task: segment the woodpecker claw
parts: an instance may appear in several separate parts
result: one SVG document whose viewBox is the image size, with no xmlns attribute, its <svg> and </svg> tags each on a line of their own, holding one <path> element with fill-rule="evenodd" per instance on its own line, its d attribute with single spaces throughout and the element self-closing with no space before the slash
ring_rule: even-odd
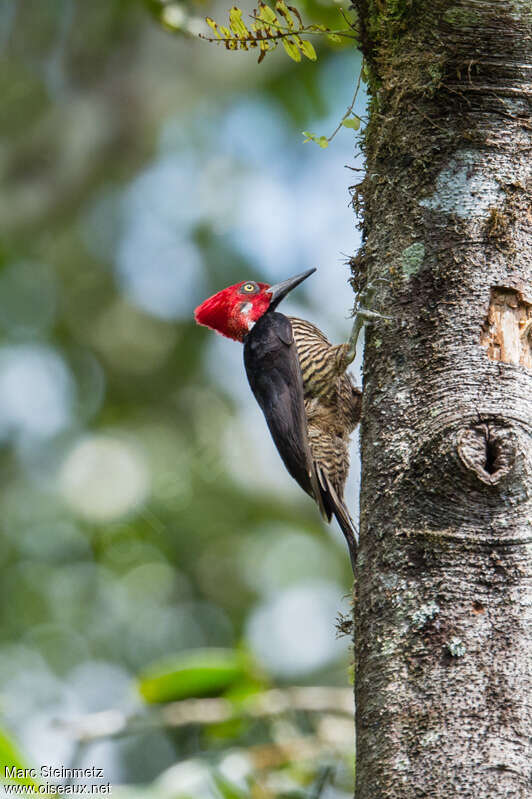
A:
<svg viewBox="0 0 532 799">
<path fill-rule="evenodd" d="M 369 322 L 373 319 L 381 318 L 380 319 L 392 320 L 395 317 L 384 315 L 378 312 L 374 311 L 362 307 L 357 310 L 357 315 Z"/>
<path fill-rule="evenodd" d="M 369 323 L 377 319 L 391 320 L 393 317 L 387 316 L 375 311 L 369 309 L 365 307 L 365 303 L 370 304 L 376 292 L 377 288 L 375 284 L 379 282 L 387 283 L 391 282 L 385 278 L 376 278 L 368 284 L 365 290 L 361 296 L 356 309 L 354 320 L 350 336 L 347 343 L 346 359 L 348 363 L 352 363 L 356 356 L 356 349 L 359 336 L 364 324 Z"/>
</svg>

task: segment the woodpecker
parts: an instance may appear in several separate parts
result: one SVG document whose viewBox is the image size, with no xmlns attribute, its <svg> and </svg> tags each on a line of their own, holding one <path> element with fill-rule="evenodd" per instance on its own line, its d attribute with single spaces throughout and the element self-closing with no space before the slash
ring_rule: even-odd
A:
<svg viewBox="0 0 532 799">
<path fill-rule="evenodd" d="M 276 310 L 282 298 L 317 270 L 310 270 L 274 285 L 247 280 L 226 288 L 204 301 L 194 312 L 196 322 L 244 345 L 244 364 L 251 389 L 265 417 L 270 433 L 287 470 L 305 492 L 315 500 L 322 515 L 328 522 L 335 516 L 346 539 L 353 568 L 355 563 L 357 544 L 354 526 L 343 498 L 344 487 L 349 467 L 349 436 L 358 424 L 361 414 L 362 392 L 354 384 L 346 370 L 355 358 L 357 340 L 364 319 L 379 315 L 363 309 L 356 316 L 350 338 L 341 345 L 333 346 L 319 329 L 308 321 L 283 315 Z"/>
</svg>

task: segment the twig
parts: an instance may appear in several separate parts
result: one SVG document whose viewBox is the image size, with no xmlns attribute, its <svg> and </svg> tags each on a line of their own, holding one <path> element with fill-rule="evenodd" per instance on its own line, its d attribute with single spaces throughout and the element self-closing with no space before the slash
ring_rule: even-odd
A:
<svg viewBox="0 0 532 799">
<path fill-rule="evenodd" d="M 356 26 L 347 16 L 344 10 L 345 9 L 340 8 L 339 10 L 341 14 L 348 26 L 358 34 L 360 34 L 359 30 Z"/>
<path fill-rule="evenodd" d="M 287 35 L 292 35 L 294 34 L 299 35 L 303 34 L 326 35 L 337 35 L 345 38 L 356 39 L 356 37 L 343 30 L 313 30 L 311 25 L 307 26 L 302 26 L 298 29 L 288 31 Z M 255 21 L 261 22 L 269 27 L 274 27 L 281 31 L 286 31 L 286 25 L 283 25 L 278 22 L 266 22 L 254 12 L 248 16 Z M 216 39 L 213 41 L 221 41 Z"/>
<path fill-rule="evenodd" d="M 328 783 L 332 783 L 334 774 L 333 768 L 329 765 L 324 768 L 318 778 L 315 789 L 312 794 L 312 799 L 320 799 L 324 790 Z"/>
<path fill-rule="evenodd" d="M 272 689 L 247 698 L 244 702 L 237 704 L 222 697 L 218 698 L 191 699 L 170 703 L 145 715 L 128 715 L 118 710 L 111 710 L 90 714 L 71 721 L 58 721 L 61 725 L 69 729 L 74 739 L 85 743 L 102 739 L 120 737 L 165 727 L 183 727 L 191 725 L 206 725 L 225 722 L 242 718 L 263 718 L 278 716 L 297 711 L 334 714 L 352 718 L 353 710 L 353 697 L 351 689 L 327 687 L 294 687 L 287 689 Z"/>
<path fill-rule="evenodd" d="M 356 101 L 360 86 L 361 82 L 363 67 L 363 61 L 361 67 L 359 74 L 353 98 L 351 103 L 346 112 L 333 132 L 327 139 L 328 142 L 331 142 L 341 128 L 344 120 L 348 118 L 353 111 L 354 106 Z"/>
</svg>

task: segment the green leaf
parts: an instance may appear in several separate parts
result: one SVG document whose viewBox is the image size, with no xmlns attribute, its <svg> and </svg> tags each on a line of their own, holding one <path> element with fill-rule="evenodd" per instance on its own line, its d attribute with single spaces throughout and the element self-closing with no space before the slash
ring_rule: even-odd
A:
<svg viewBox="0 0 532 799">
<path fill-rule="evenodd" d="M 311 42 L 307 40 L 298 39 L 298 45 L 303 54 L 311 61 L 317 61 L 317 56 L 315 50 Z"/>
<path fill-rule="evenodd" d="M 359 117 L 355 115 L 356 116 L 348 117 L 342 120 L 342 125 L 347 128 L 358 130 L 360 127 L 361 121 Z"/>
<path fill-rule="evenodd" d="M 38 787 L 38 783 L 35 778 L 38 772 L 25 763 L 23 757 L 15 744 L 10 737 L 4 730 L 0 729 L 0 782 L 5 783 L 17 783 L 21 785 L 32 786 Z M 14 777 L 9 777 L 11 773 Z"/>
<path fill-rule="evenodd" d="M 260 50 L 259 58 L 258 59 L 258 64 L 262 61 L 268 52 L 276 48 L 278 42 L 265 40 L 257 39 Z"/>
<path fill-rule="evenodd" d="M 283 38 L 282 41 L 283 46 L 286 52 L 294 61 L 299 62 L 301 61 L 301 55 L 300 51 L 295 43 L 288 38 Z"/>
<path fill-rule="evenodd" d="M 214 775 L 215 784 L 223 799 L 244 799 L 248 796 L 247 792 L 243 793 L 242 791 L 219 774 Z"/>
<path fill-rule="evenodd" d="M 246 38 L 249 36 L 249 32 L 247 28 L 242 19 L 242 11 L 237 6 L 233 6 L 229 13 L 230 26 L 235 35 L 241 38 Z"/>
<path fill-rule="evenodd" d="M 303 134 L 306 138 L 304 139 L 304 143 L 311 141 L 317 143 L 320 147 L 324 149 L 329 146 L 329 139 L 325 136 L 318 136 L 307 131 L 304 131 Z"/>
<path fill-rule="evenodd" d="M 206 17 L 206 21 L 209 26 L 213 31 L 216 37 L 219 39 L 221 38 L 220 34 L 218 30 L 218 26 L 216 22 L 211 18 L 210 17 Z"/>
<path fill-rule="evenodd" d="M 293 30 L 295 26 L 294 21 L 284 0 L 277 0 L 276 5 L 276 9 L 284 18 L 290 30 Z"/>
<path fill-rule="evenodd" d="M 299 22 L 301 28 L 303 27 L 303 23 L 302 18 L 297 8 L 293 6 L 287 6 L 287 7 L 297 18 Z"/>
<path fill-rule="evenodd" d="M 267 23 L 277 23 L 277 16 L 270 7 L 263 4 L 259 5 L 259 13 L 258 15 L 260 19 Z"/>
<path fill-rule="evenodd" d="M 182 700 L 187 698 L 220 695 L 236 683 L 248 676 L 250 668 L 249 658 L 244 654 L 230 649 L 207 648 L 185 652 L 156 663 L 146 669 L 139 677 L 139 690 L 146 701 L 153 703 Z"/>
<path fill-rule="evenodd" d="M 244 734 L 249 727 L 251 722 L 247 719 L 239 718 L 235 717 L 224 722 L 211 723 L 203 727 L 203 732 L 205 739 L 213 743 L 218 748 L 220 743 L 229 741 L 233 742 Z"/>
<path fill-rule="evenodd" d="M 336 43 L 342 43 L 342 37 L 337 34 L 333 33 L 328 33 L 327 37 L 331 42 Z"/>
</svg>

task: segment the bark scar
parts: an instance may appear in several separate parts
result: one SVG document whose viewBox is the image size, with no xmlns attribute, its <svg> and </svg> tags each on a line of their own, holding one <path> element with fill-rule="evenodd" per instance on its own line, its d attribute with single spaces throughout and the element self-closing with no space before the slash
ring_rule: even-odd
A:
<svg viewBox="0 0 532 799">
<path fill-rule="evenodd" d="M 500 482 L 511 470 L 515 461 L 517 448 L 515 434 L 508 428 L 495 427 L 488 424 L 480 424 L 465 430 L 459 435 L 457 450 L 461 461 L 468 470 L 474 473 L 479 480 L 488 485 L 494 485 Z"/>
<path fill-rule="evenodd" d="M 532 371 L 532 302 L 526 300 L 519 290 L 506 287 L 492 287 L 488 314 L 481 333 L 480 343 L 487 348 L 487 355 L 491 360 L 500 361 L 521 365 Z"/>
</svg>

